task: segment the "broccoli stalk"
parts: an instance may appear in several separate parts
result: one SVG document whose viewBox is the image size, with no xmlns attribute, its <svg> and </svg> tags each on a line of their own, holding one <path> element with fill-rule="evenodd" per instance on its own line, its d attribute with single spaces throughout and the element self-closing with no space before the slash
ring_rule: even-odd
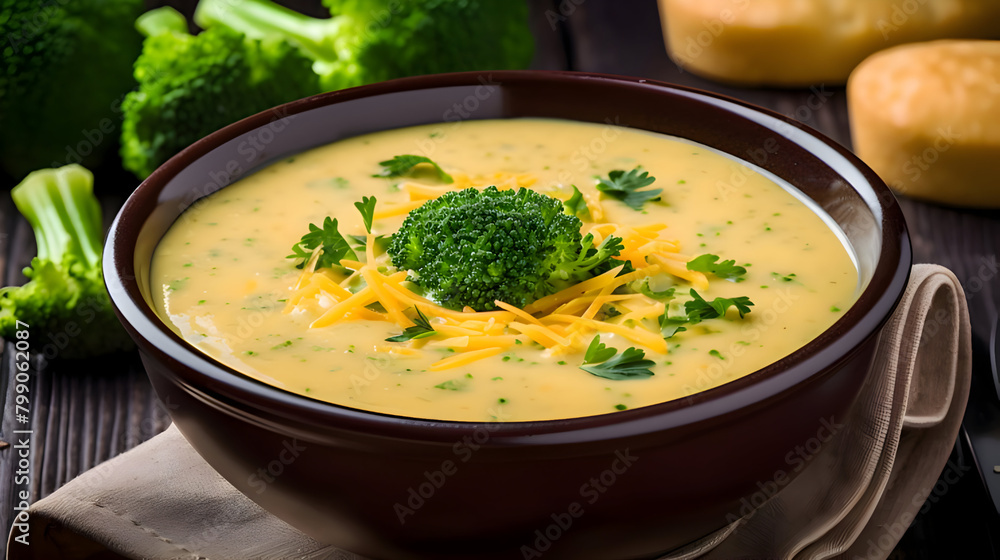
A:
<svg viewBox="0 0 1000 560">
<path fill-rule="evenodd" d="M 312 70 L 312 61 L 291 45 L 280 41 L 251 39 L 227 27 L 220 27 L 192 36 L 182 15 L 172 8 L 162 7 L 143 14 L 136 22 L 136 27 L 147 36 L 134 70 L 140 88 L 128 94 L 122 106 L 124 117 L 121 140 L 123 166 L 140 177 L 147 176 L 170 157 L 209 133 L 246 117 L 275 106 L 320 92 L 318 77 Z"/>
<path fill-rule="evenodd" d="M 533 40 L 528 23 L 527 4 L 522 0 L 411 0 L 404 2 L 388 2 L 384 0 L 325 0 L 324 4 L 333 12 L 333 19 L 315 19 L 282 7 L 269 0 L 200 0 L 195 15 L 195 22 L 204 28 L 227 27 L 257 39 L 286 41 L 295 45 L 314 61 L 314 70 L 320 75 L 323 88 L 329 90 L 407 76 L 468 70 L 491 70 L 525 68 L 530 62 L 533 52 Z"/>
<path fill-rule="evenodd" d="M 47 357 L 75 358 L 98 355 L 132 347 L 132 343 L 114 314 L 104 283 L 101 265 L 102 245 L 101 207 L 93 193 L 93 175 L 86 168 L 73 164 L 57 169 L 44 169 L 30 173 L 11 193 L 14 203 L 33 229 L 37 246 L 37 255 L 23 273 L 30 280 L 22 286 L 11 286 L 0 289 L 0 335 L 8 339 L 14 339 L 19 326 L 29 328 L 29 341 L 35 348 L 43 349 Z"/>
</svg>

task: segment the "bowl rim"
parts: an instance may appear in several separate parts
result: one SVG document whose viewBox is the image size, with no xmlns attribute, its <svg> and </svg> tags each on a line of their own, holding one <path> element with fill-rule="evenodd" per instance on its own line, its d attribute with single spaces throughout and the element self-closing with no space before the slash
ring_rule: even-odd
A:
<svg viewBox="0 0 1000 560">
<path fill-rule="evenodd" d="M 103 271 L 114 309 L 140 348 L 167 363 L 187 391 L 218 408 L 276 429 L 301 433 L 348 432 L 441 443 L 453 442 L 458 435 L 487 426 L 491 434 L 489 445 L 535 445 L 611 439 L 653 433 L 681 425 L 710 424 L 724 417 L 736 418 L 781 399 L 830 372 L 854 354 L 881 329 L 902 296 L 909 274 L 912 255 L 905 219 L 892 193 L 876 174 L 846 148 L 804 124 L 770 110 L 720 94 L 649 79 L 606 74 L 564 71 L 523 70 L 440 74 L 397 79 L 304 98 L 252 115 L 202 138 L 164 163 L 136 188 L 115 217 L 105 245 Z M 565 419 L 504 422 L 435 420 L 379 413 L 321 401 L 257 381 L 205 355 L 179 337 L 144 301 L 136 277 L 135 251 L 140 232 L 158 202 L 159 192 L 181 171 L 222 144 L 270 123 L 276 110 L 288 116 L 351 100 L 418 90 L 480 85 L 483 77 L 497 80 L 502 88 L 509 85 L 536 87 L 566 82 L 582 87 L 597 82 L 625 89 L 650 89 L 715 105 L 765 127 L 760 118 L 785 127 L 793 127 L 840 156 L 867 181 L 876 200 L 862 196 L 881 211 L 882 248 L 870 282 L 850 308 L 823 333 L 789 355 L 733 381 L 681 398 L 633 409 Z M 834 342 L 848 352 L 833 351 Z"/>
</svg>

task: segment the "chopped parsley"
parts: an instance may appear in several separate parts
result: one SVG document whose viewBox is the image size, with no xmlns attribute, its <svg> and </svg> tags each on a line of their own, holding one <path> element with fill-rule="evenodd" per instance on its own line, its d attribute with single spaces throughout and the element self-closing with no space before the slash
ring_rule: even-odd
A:
<svg viewBox="0 0 1000 560">
<path fill-rule="evenodd" d="M 729 307 L 736 307 L 741 319 L 751 311 L 750 307 L 754 305 L 748 297 L 744 296 L 733 298 L 718 297 L 711 301 L 707 301 L 698 294 L 695 290 L 691 288 L 690 293 L 693 299 L 684 303 L 685 315 L 680 317 L 671 317 L 665 312 L 658 318 L 660 327 L 661 335 L 664 339 L 668 339 L 679 333 L 687 330 L 686 325 L 694 325 L 704 320 L 724 317 Z"/>
<path fill-rule="evenodd" d="M 692 288 L 690 294 L 694 299 L 685 303 L 685 310 L 688 316 L 688 321 L 694 324 L 702 320 L 723 317 L 730 307 L 736 307 L 741 319 L 752 310 L 748 309 L 755 304 L 746 296 L 742 296 L 734 298 L 728 298 L 718 297 L 710 302 L 705 300 Z"/>
<path fill-rule="evenodd" d="M 391 235 L 383 234 L 374 237 L 375 247 L 376 251 L 385 252 L 391 240 Z M 364 250 L 367 245 L 367 237 L 360 235 L 347 235 L 360 249 Z"/>
<path fill-rule="evenodd" d="M 448 183 L 453 183 L 454 179 L 448 174 L 437 164 L 428 158 L 423 156 L 411 155 L 397 155 L 391 159 L 378 163 L 382 168 L 381 172 L 372 176 L 389 178 L 406 176 L 411 174 L 414 168 L 422 164 L 426 164 L 432 166 L 441 182 Z"/>
<path fill-rule="evenodd" d="M 736 265 L 734 260 L 726 260 L 718 263 L 720 256 L 712 254 L 705 254 L 695 258 L 688 262 L 686 266 L 688 270 L 710 273 L 720 278 L 731 281 L 740 281 L 742 276 L 747 272 L 746 268 Z"/>
<path fill-rule="evenodd" d="M 295 266 L 301 270 L 317 248 L 322 248 L 316 264 L 316 268 L 323 268 L 338 265 L 341 259 L 350 258 L 357 261 L 357 256 L 344 237 L 338 230 L 338 220 L 326 216 L 322 228 L 310 223 L 309 227 L 309 233 L 305 234 L 292 248 L 293 253 L 285 258 L 304 259 Z"/>
<path fill-rule="evenodd" d="M 659 200 L 663 189 L 655 189 L 639 190 L 655 182 L 655 178 L 649 176 L 648 172 L 639 173 L 641 168 L 637 167 L 627 172 L 620 170 L 612 170 L 607 178 L 599 178 L 597 189 L 610 197 L 621 201 L 636 211 L 641 211 L 645 202 Z"/>
<path fill-rule="evenodd" d="M 370 234 L 374 215 L 374 211 L 376 203 L 376 197 L 363 196 L 362 201 L 353 203 L 361 214 L 367 232 Z"/>
<path fill-rule="evenodd" d="M 632 346 L 619 354 L 617 349 L 606 347 L 600 340 L 599 334 L 595 336 L 586 352 L 584 364 L 579 367 L 593 375 L 607 379 L 618 380 L 641 378 L 646 378 L 654 375 L 650 369 L 656 363 L 646 359 L 643 351 Z"/>
<path fill-rule="evenodd" d="M 683 332 L 687 330 L 683 325 L 688 323 L 688 317 L 672 318 L 665 313 L 659 317 L 661 336 L 665 339 L 669 339 L 679 332 Z"/>
<path fill-rule="evenodd" d="M 434 386 L 436 388 L 445 390 L 456 391 L 463 389 L 463 384 L 459 381 L 449 380 Z"/>
<path fill-rule="evenodd" d="M 639 292 L 655 300 L 668 300 L 673 298 L 675 293 L 675 288 L 672 287 L 662 291 L 655 291 L 650 288 L 648 278 L 645 278 L 637 287 Z"/>
<path fill-rule="evenodd" d="M 574 185 L 572 185 L 573 193 L 569 199 L 563 202 L 564 210 L 565 214 L 573 215 L 579 217 L 585 217 L 589 215 L 589 211 L 581 191 Z"/>
</svg>

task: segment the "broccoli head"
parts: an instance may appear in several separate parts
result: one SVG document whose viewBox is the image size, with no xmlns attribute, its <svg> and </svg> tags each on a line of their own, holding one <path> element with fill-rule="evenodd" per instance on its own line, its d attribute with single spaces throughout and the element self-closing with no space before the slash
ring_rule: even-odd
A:
<svg viewBox="0 0 1000 560">
<path fill-rule="evenodd" d="M 200 0 L 194 19 L 203 28 L 228 27 L 254 38 L 283 39 L 296 45 L 315 60 L 314 68 L 321 77 L 324 90 L 331 90 L 407 76 L 471 70 L 493 70 L 526 68 L 530 62 L 534 51 L 533 39 L 528 22 L 528 5 L 522 0 L 324 0 L 334 17 L 330 19 L 312 18 L 282 7 L 268 0 Z"/>
<path fill-rule="evenodd" d="M 398 232 L 393 235 L 388 251 L 395 267 L 410 271 L 412 280 L 443 306 L 459 310 L 466 306 L 480 311 L 494 309 L 496 299 L 522 308 L 535 300 L 623 263 L 614 260 L 622 247 L 618 238 L 610 237 L 595 248 L 592 236 L 581 237 L 581 220 L 563 212 L 563 202 L 528 189 L 498 190 L 495 186 L 480 190 L 472 188 L 450 192 L 425 204 L 409 213 Z"/>
<path fill-rule="evenodd" d="M 147 36 L 141 55 L 135 63 L 135 76 L 140 88 L 128 94 L 123 105 L 124 117 L 121 152 L 124 166 L 138 176 L 145 177 L 172 156 L 204 136 L 236 121 L 280 104 L 320 92 L 318 78 L 311 68 L 312 62 L 292 46 L 282 41 L 250 39 L 226 27 L 211 29 L 194 36 L 189 33 L 183 15 L 166 6 L 143 14 L 135 25 Z"/>
<path fill-rule="evenodd" d="M 49 357 L 74 358 L 103 354 L 132 347 L 132 342 L 115 316 L 104 282 L 101 264 L 102 248 L 102 223 L 100 206 L 93 192 L 93 175 L 83 167 L 73 164 L 57 169 L 44 169 L 31 173 L 10 192 L 16 206 L 32 227 L 37 242 L 37 255 L 23 274 L 30 280 L 22 286 L 0 288 L 0 335 L 12 341 L 20 329 L 30 329 L 29 343 Z"/>
<path fill-rule="evenodd" d="M 0 0 L 0 35 L 4 40 L 0 65 L 0 165 L 18 180 L 31 170 L 76 161 L 91 166 L 97 165 L 110 147 L 116 145 L 121 97 L 135 85 L 132 75 L 132 64 L 140 51 L 142 39 L 132 24 L 143 9 L 143 0 L 76 0 L 70 1 Z"/>
</svg>

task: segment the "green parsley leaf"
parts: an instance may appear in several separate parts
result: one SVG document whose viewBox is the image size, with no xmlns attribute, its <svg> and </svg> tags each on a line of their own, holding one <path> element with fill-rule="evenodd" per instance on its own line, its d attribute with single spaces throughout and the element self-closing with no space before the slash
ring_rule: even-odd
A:
<svg viewBox="0 0 1000 560">
<path fill-rule="evenodd" d="M 786 275 L 783 275 L 777 272 L 772 272 L 771 275 L 775 280 L 779 280 L 785 282 L 790 282 L 801 283 L 797 281 L 795 273 L 790 273 Z"/>
<path fill-rule="evenodd" d="M 411 340 L 419 339 L 432 336 L 437 333 L 430 324 L 426 316 L 415 306 L 414 307 L 418 316 L 412 320 L 416 325 L 406 328 L 402 334 L 385 339 L 390 342 L 405 342 Z"/>
<path fill-rule="evenodd" d="M 465 384 L 460 381 L 453 380 L 449 380 L 435 386 L 433 387 L 445 390 L 458 391 L 462 389 Z"/>
<path fill-rule="evenodd" d="M 631 171 L 615 170 L 610 172 L 608 178 L 599 178 L 597 189 L 610 197 L 621 201 L 636 211 L 641 211 L 645 203 L 652 200 L 659 200 L 663 189 L 638 190 L 653 183 L 656 178 L 648 176 L 648 172 L 639 173 L 641 168 L 637 167 Z"/>
<path fill-rule="evenodd" d="M 391 240 L 391 235 L 387 234 L 379 235 L 374 238 L 376 251 L 385 253 Z M 365 250 L 367 243 L 367 237 L 360 235 L 348 235 L 348 238 L 356 244 L 360 250 Z"/>
<path fill-rule="evenodd" d="M 601 312 L 603 313 L 604 319 L 608 319 L 622 315 L 622 313 L 618 309 L 613 306 L 609 305 L 605 305 L 601 307 Z"/>
<path fill-rule="evenodd" d="M 642 378 L 647 378 L 654 375 L 650 368 L 656 364 L 651 360 L 646 360 L 644 351 L 631 347 L 600 364 L 583 364 L 580 368 L 596 376 L 612 380 L 620 380 Z"/>
<path fill-rule="evenodd" d="M 383 168 L 379 174 L 373 175 L 373 177 L 383 177 L 388 178 L 405 176 L 411 174 L 414 167 L 423 164 L 428 164 L 434 168 L 440 180 L 445 183 L 453 183 L 453 178 L 448 174 L 437 164 L 428 158 L 423 156 L 411 155 L 398 155 L 389 160 L 379 162 L 379 165 Z"/>
<path fill-rule="evenodd" d="M 683 325 L 688 323 L 688 317 L 676 318 L 668 317 L 666 312 L 659 317 L 659 320 L 661 335 L 664 339 L 669 339 L 679 332 L 683 332 L 687 330 Z"/>
<path fill-rule="evenodd" d="M 717 262 L 720 257 L 713 254 L 704 254 L 688 262 L 686 266 L 688 270 L 710 273 L 722 279 L 733 281 L 747 273 L 746 268 L 736 265 L 734 260 L 726 260 L 721 262 Z"/>
<path fill-rule="evenodd" d="M 322 228 L 310 223 L 309 228 L 309 233 L 303 235 L 299 242 L 292 246 L 293 253 L 285 258 L 304 259 L 295 267 L 301 269 L 312 255 L 317 246 L 322 248 L 322 252 L 316 264 L 317 269 L 338 265 L 341 259 L 348 258 L 357 260 L 357 256 L 348 243 L 338 230 L 338 219 L 332 219 L 328 216 L 324 220 Z"/>
<path fill-rule="evenodd" d="M 573 215 L 579 217 L 589 216 L 589 210 L 582 194 L 576 186 L 572 184 L 573 194 L 569 199 L 563 202 L 564 210 L 565 214 Z"/>
<path fill-rule="evenodd" d="M 669 300 L 673 298 L 675 293 L 675 288 L 672 287 L 662 291 L 655 291 L 650 288 L 648 278 L 645 278 L 637 287 L 639 292 L 655 300 Z"/>
<path fill-rule="evenodd" d="M 355 206 L 361 214 L 367 231 L 370 235 L 376 202 L 376 197 L 370 197 L 364 196 L 361 202 L 354 202 Z"/>
<path fill-rule="evenodd" d="M 719 297 L 710 302 L 701 297 L 693 288 L 690 293 L 694 299 L 685 303 L 685 311 L 688 317 L 688 322 L 695 324 L 703 320 L 715 318 L 724 316 L 729 307 L 736 307 L 741 318 L 751 311 L 749 307 L 754 305 L 747 296 L 743 296 L 731 299 Z"/>
<path fill-rule="evenodd" d="M 611 348 L 607 348 L 600 340 L 600 335 L 595 335 L 590 344 L 585 354 L 584 363 L 589 364 L 603 362 L 609 359 L 617 353 L 617 349 Z"/>
</svg>

